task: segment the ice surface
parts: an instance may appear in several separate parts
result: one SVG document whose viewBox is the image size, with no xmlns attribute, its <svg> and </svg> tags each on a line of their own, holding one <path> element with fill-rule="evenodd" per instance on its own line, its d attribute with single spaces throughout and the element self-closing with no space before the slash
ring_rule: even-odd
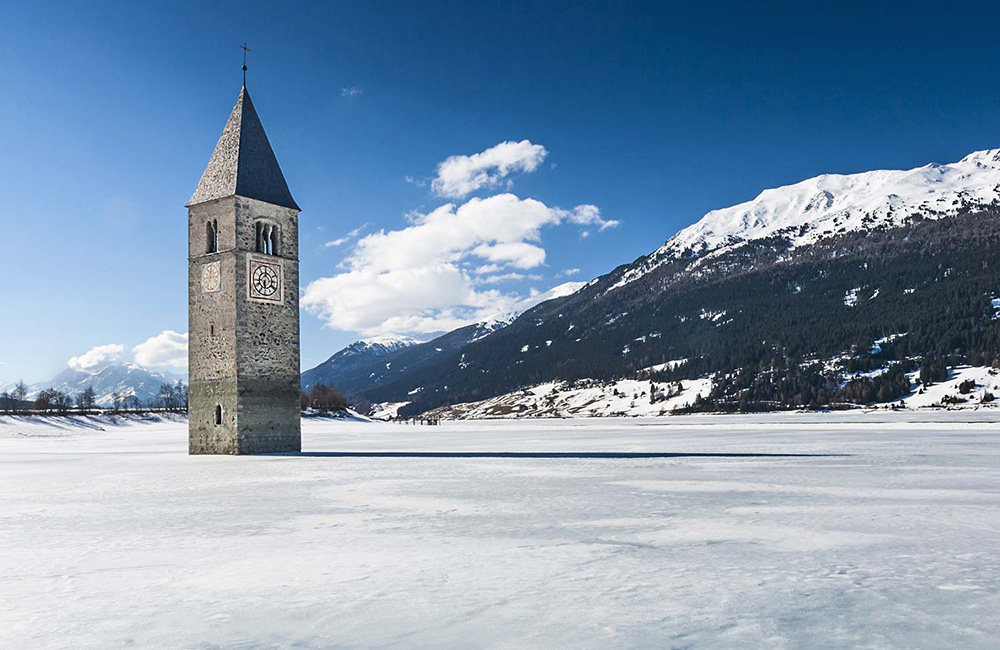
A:
<svg viewBox="0 0 1000 650">
<path fill-rule="evenodd" d="M 445 422 L 436 427 L 307 419 L 303 424 L 304 446 L 313 455 L 257 457 L 187 457 L 184 421 L 111 423 L 105 420 L 0 420 L 0 647 L 7 648 L 908 648 L 997 648 L 1000 642 L 1000 412 L 935 412 L 694 416 L 647 419 Z M 832 456 L 609 458 L 545 457 L 550 452 L 676 452 L 837 454 Z M 462 457 L 338 457 L 321 452 L 468 452 Z M 476 457 L 487 451 L 521 452 L 523 457 Z"/>
</svg>

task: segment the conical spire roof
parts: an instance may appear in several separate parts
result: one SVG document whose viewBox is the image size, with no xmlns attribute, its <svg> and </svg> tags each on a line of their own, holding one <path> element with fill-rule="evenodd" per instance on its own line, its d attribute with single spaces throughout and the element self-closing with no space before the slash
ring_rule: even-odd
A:
<svg viewBox="0 0 1000 650">
<path fill-rule="evenodd" d="M 236 195 L 298 210 L 298 206 L 292 197 L 248 92 L 244 86 L 194 194 L 188 202 L 188 206 Z"/>
</svg>

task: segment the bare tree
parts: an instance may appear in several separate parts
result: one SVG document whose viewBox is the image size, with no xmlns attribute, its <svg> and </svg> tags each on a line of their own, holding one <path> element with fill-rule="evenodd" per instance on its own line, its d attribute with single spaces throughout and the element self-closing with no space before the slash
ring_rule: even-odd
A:
<svg viewBox="0 0 1000 650">
<path fill-rule="evenodd" d="M 121 391 L 116 390 L 112 394 L 111 398 L 113 410 L 116 412 L 120 411 L 123 405 L 126 395 Z"/>
<path fill-rule="evenodd" d="M 161 384 L 157 399 L 160 406 L 169 410 L 186 410 L 188 403 L 188 390 L 186 385 L 179 380 L 173 384 Z"/>
<path fill-rule="evenodd" d="M 14 402 L 13 411 L 21 411 L 23 403 L 26 399 L 28 391 L 28 387 L 22 380 L 17 383 L 12 390 L 11 394 L 15 403 Z"/>
<path fill-rule="evenodd" d="M 171 384 L 165 383 L 160 386 L 158 397 L 160 406 L 169 410 L 175 410 L 178 406 L 178 401 L 175 387 Z"/>
<path fill-rule="evenodd" d="M 178 408 L 186 411 L 188 407 L 188 386 L 179 380 L 177 380 L 174 386 L 174 393 L 178 404 Z"/>
<path fill-rule="evenodd" d="M 52 388 L 42 389 L 34 401 L 34 408 L 38 410 L 48 410 L 53 407 L 53 403 L 59 392 Z"/>
<path fill-rule="evenodd" d="M 347 408 L 347 402 L 344 396 L 338 391 L 332 387 L 320 383 L 311 388 L 306 395 L 306 401 L 307 406 L 321 411 L 342 410 Z"/>
<path fill-rule="evenodd" d="M 5 391 L 0 394 L 0 410 L 11 412 L 15 411 L 15 405 L 13 396 L 10 391 Z"/>
<path fill-rule="evenodd" d="M 87 386 L 77 397 L 77 406 L 83 410 L 89 410 L 94 408 L 96 404 L 96 393 L 92 386 Z"/>
<path fill-rule="evenodd" d="M 55 390 L 51 397 L 51 401 L 52 407 L 56 409 L 61 414 L 65 415 L 73 407 L 73 401 L 70 395 L 61 391 Z"/>
</svg>

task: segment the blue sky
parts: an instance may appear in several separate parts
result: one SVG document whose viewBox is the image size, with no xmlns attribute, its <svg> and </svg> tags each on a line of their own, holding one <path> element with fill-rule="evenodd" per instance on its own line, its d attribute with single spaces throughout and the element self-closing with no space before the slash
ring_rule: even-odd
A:
<svg viewBox="0 0 1000 650">
<path fill-rule="evenodd" d="M 970 151 L 1000 146 L 1000 77 L 995 42 L 1000 14 L 993 6 L 900 4 L 894 7 L 718 4 L 707 7 L 610 3 L 245 3 L 3 3 L 0 10 L 0 211 L 8 278 L 0 287 L 0 380 L 45 380 L 95 347 L 129 360 L 150 337 L 169 348 L 186 328 L 186 202 L 195 186 L 240 89 L 240 43 L 250 43 L 249 88 L 292 191 L 302 208 L 300 236 L 302 284 L 339 276 L 302 316 L 303 369 L 314 365 L 359 336 L 418 322 L 423 330 L 516 302 L 568 280 L 587 280 L 650 251 L 707 211 L 751 199 L 761 190 L 815 175 L 956 161 Z M 363 280 L 417 267 L 391 268 L 375 254 L 416 248 L 434 255 L 408 264 L 443 264 L 465 281 L 476 305 L 443 306 L 433 275 L 427 278 L 429 310 L 408 303 L 411 319 L 390 321 L 366 307 Z M 507 176 L 469 192 L 444 196 L 432 183 L 443 160 L 487 151 L 503 142 L 525 142 L 546 152 L 524 148 Z M 491 284 L 481 283 L 497 243 L 474 238 L 436 250 L 451 218 L 472 201 L 466 213 L 470 233 L 490 218 L 525 226 L 504 241 L 544 250 L 505 248 Z M 320 304 L 334 292 L 360 301 L 325 314 Z M 159 364 L 176 358 L 149 343 L 143 358 Z M 358 236 L 337 246 L 323 246 L 358 229 Z M 593 205 L 600 221 L 578 218 Z M 509 220 L 494 208 L 513 209 Z"/>
</svg>

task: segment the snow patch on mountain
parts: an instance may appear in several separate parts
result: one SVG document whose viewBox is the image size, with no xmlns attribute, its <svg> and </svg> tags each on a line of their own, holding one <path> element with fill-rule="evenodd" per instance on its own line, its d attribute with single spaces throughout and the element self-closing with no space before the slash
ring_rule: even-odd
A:
<svg viewBox="0 0 1000 650">
<path fill-rule="evenodd" d="M 520 311 L 508 311 L 496 314 L 476 324 L 477 329 L 470 342 L 482 339 L 489 335 L 506 327 L 519 317 L 521 313 Z"/>
<path fill-rule="evenodd" d="M 642 373 L 652 373 L 673 370 L 687 363 L 688 359 L 680 359 L 672 360 L 645 368 L 640 371 Z"/>
<path fill-rule="evenodd" d="M 340 352 L 344 356 L 355 356 L 364 354 L 370 356 L 382 356 L 396 350 L 420 343 L 418 340 L 405 336 L 396 336 L 386 335 L 384 336 L 374 337 L 360 340 L 349 345 Z"/>
<path fill-rule="evenodd" d="M 612 289 L 633 281 L 670 260 L 704 255 L 709 252 L 732 248 L 747 242 L 776 236 L 785 238 L 792 247 L 804 246 L 840 233 L 903 225 L 916 214 L 933 219 L 953 216 L 962 209 L 988 205 L 1000 199 L 1000 148 L 971 153 L 958 162 L 947 164 L 932 163 L 912 170 L 878 170 L 847 175 L 824 174 L 787 186 L 764 190 L 753 200 L 730 207 L 709 212 L 698 222 L 680 231 L 640 264 L 626 271 Z"/>
<path fill-rule="evenodd" d="M 970 409 L 997 408 L 1000 404 L 995 398 L 1000 395 L 1000 371 L 991 367 L 982 367 L 961 365 L 949 369 L 947 380 L 926 386 L 917 385 L 919 372 L 913 372 L 908 375 L 915 390 L 909 395 L 896 402 L 910 408 L 927 408 Z M 963 394 L 962 384 L 971 385 Z"/>
<path fill-rule="evenodd" d="M 397 418 L 399 409 L 409 404 L 409 401 L 403 401 L 401 402 L 385 402 L 372 405 L 369 411 L 369 418 L 376 420 L 388 420 Z"/>
<path fill-rule="evenodd" d="M 677 409 L 690 406 L 699 395 L 705 397 L 712 391 L 713 381 L 708 377 L 680 382 L 653 382 L 646 380 L 601 381 L 586 379 L 569 382 L 561 381 L 549 382 L 477 402 L 458 404 L 432 411 L 427 415 L 455 419 L 538 418 L 633 416 L 649 416 L 666 415 Z"/>
</svg>

